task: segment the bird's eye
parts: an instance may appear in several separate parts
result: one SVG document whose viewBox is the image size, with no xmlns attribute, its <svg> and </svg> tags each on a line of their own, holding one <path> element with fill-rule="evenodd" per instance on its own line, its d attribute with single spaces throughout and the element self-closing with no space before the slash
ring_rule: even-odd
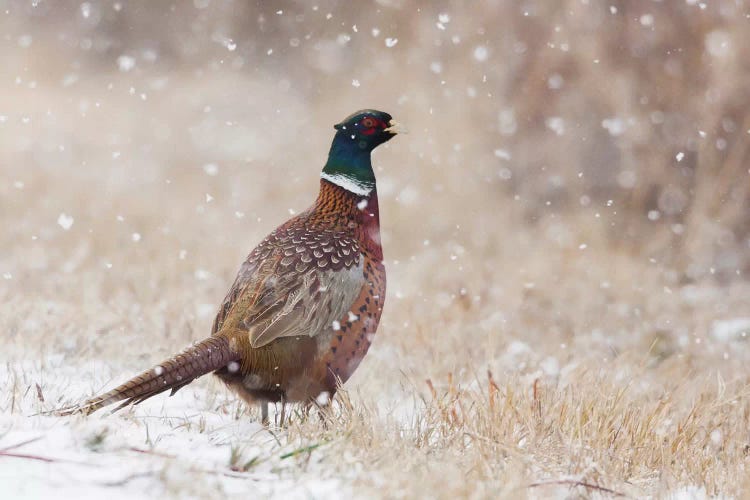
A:
<svg viewBox="0 0 750 500">
<path fill-rule="evenodd" d="M 374 119 L 370 117 L 366 117 L 360 122 L 363 127 L 366 128 L 370 128 L 375 127 L 376 123 Z"/>
</svg>

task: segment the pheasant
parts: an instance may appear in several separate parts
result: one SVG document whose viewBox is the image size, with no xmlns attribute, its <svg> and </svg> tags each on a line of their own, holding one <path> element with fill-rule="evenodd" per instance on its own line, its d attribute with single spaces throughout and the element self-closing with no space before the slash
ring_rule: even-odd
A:
<svg viewBox="0 0 750 500">
<path fill-rule="evenodd" d="M 375 178 L 371 162 L 371 151 L 397 134 L 398 126 L 386 112 L 368 109 L 356 112 L 337 125 L 327 162 L 322 170 L 318 197 L 312 207 L 281 225 L 269 235 L 249 254 L 218 311 L 210 336 L 110 391 L 73 406 L 60 410 L 57 414 L 90 413 L 116 402 L 121 403 L 114 411 L 169 390 L 171 394 L 200 376 L 212 372 L 248 403 L 260 403 L 264 423 L 268 422 L 268 404 L 272 402 L 316 404 L 330 401 L 339 386 L 351 376 L 367 352 L 379 323 L 385 299 L 386 277 L 380 238 L 378 201 Z"/>
</svg>

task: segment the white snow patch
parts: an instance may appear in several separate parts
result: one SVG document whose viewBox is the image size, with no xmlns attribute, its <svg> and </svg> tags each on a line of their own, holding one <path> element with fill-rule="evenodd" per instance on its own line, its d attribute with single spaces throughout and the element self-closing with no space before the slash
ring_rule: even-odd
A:
<svg viewBox="0 0 750 500">
<path fill-rule="evenodd" d="M 669 500 L 707 500 L 714 497 L 707 494 L 704 486 L 695 486 L 691 485 L 689 486 L 685 486 L 668 493 L 665 498 Z"/>
<path fill-rule="evenodd" d="M 553 377 L 557 377 L 560 372 L 560 366 L 558 361 L 555 357 L 549 356 L 540 363 L 540 367 L 547 376 Z"/>
<path fill-rule="evenodd" d="M 749 335 L 750 337 L 750 318 L 734 318 L 736 319 L 720 320 L 714 321 L 711 328 L 711 336 L 716 340 L 722 342 L 726 342 L 734 340 L 746 340 Z"/>
<path fill-rule="evenodd" d="M 321 406 L 325 406 L 329 404 L 330 400 L 330 396 L 329 392 L 325 391 L 322 391 L 316 398 L 316 403 Z"/>
<path fill-rule="evenodd" d="M 74 223 L 74 217 L 64 213 L 60 213 L 57 219 L 57 224 L 61 226 L 66 231 L 70 229 Z"/>
<path fill-rule="evenodd" d="M 280 457 L 313 443 L 287 437 L 282 429 L 275 438 L 250 414 L 237 419 L 232 409 L 237 402 L 225 400 L 223 388 L 212 397 L 200 384 L 191 384 L 171 397 L 157 396 L 139 405 L 112 415 L 102 412 L 89 416 L 62 417 L 39 415 L 38 412 L 62 406 L 114 386 L 123 379 L 122 371 L 133 371 L 109 362 L 72 363 L 60 356 L 49 356 L 45 360 L 13 362 L 0 366 L 0 379 L 11 380 L 21 374 L 31 380 L 39 380 L 46 403 L 40 402 L 34 390 L 23 392 L 15 401 L 15 412 L 0 412 L 0 449 L 8 448 L 14 453 L 51 459 L 52 463 L 18 457 L 8 457 L 0 462 L 2 498 L 66 498 L 122 500 L 132 498 L 213 498 L 218 492 L 227 497 L 246 495 L 248 486 L 261 498 L 285 498 L 336 497 L 349 494 L 348 486 L 333 474 L 329 474 L 325 465 L 312 463 L 310 468 L 300 469 L 297 462 Z M 260 459 L 245 472 L 233 471 L 230 457 L 240 452 L 240 467 L 256 458 Z"/>
</svg>

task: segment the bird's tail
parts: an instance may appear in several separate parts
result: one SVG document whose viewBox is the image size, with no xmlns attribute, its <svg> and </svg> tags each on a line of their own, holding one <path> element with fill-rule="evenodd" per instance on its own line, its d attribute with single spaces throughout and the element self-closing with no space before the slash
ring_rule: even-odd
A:
<svg viewBox="0 0 750 500">
<path fill-rule="evenodd" d="M 69 415 L 77 413 L 89 414 L 101 408 L 117 402 L 123 401 L 113 412 L 118 410 L 130 404 L 137 404 L 151 397 L 167 390 L 171 389 L 173 394 L 180 388 L 203 375 L 223 367 L 239 359 L 240 355 L 231 348 L 229 340 L 226 336 L 220 334 L 208 338 L 187 348 L 180 353 L 168 359 L 110 391 L 79 404 L 58 410 L 54 413 L 58 415 Z"/>
</svg>

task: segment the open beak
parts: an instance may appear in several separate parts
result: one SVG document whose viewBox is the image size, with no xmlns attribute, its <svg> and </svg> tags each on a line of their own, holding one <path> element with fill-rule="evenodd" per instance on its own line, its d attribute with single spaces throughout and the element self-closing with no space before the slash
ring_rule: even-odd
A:
<svg viewBox="0 0 750 500">
<path fill-rule="evenodd" d="M 401 133 L 406 133 L 408 132 L 404 126 L 394 120 L 390 120 L 388 124 L 389 125 L 384 131 L 394 135 Z"/>
</svg>

